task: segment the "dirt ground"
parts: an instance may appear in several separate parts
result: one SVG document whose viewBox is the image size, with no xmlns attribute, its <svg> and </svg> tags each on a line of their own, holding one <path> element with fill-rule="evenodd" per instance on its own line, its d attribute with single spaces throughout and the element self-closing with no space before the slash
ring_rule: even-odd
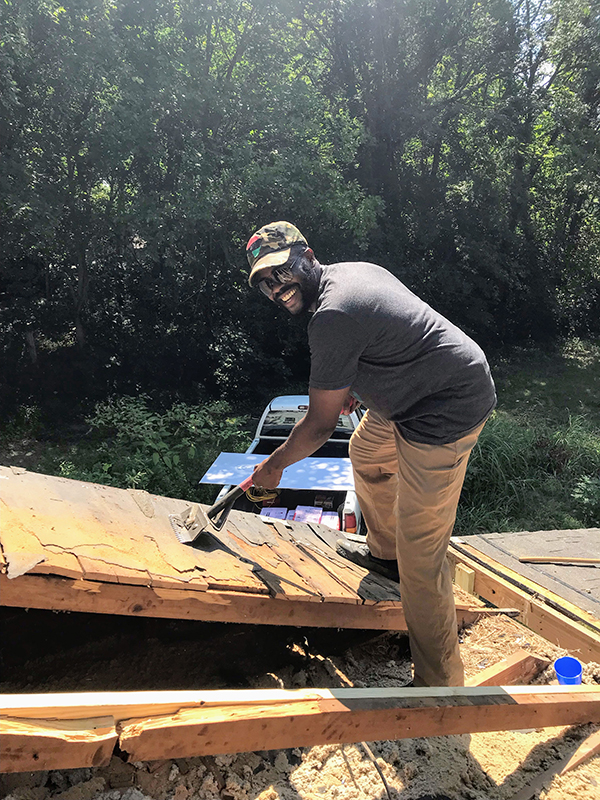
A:
<svg viewBox="0 0 600 800">
<path fill-rule="evenodd" d="M 296 800 L 507 800 L 533 780 L 545 777 L 545 787 L 527 796 L 549 800 L 598 800 L 600 796 L 600 755 L 563 777 L 551 774 L 560 760 L 572 753 L 593 727 L 576 727 L 452 736 L 329 746 L 129 764 L 116 757 L 104 768 L 0 775 L 0 797 L 15 800 Z M 408 639 L 400 634 L 211 624 L 1 609 L 3 644 L 2 693 L 107 690 L 178 689 L 367 686 L 399 686 L 411 680 Z M 491 617 L 482 620 L 460 636 L 467 676 L 473 675 L 522 647 L 553 660 L 564 653 L 507 617 Z M 600 666 L 591 664 L 584 671 L 584 683 L 600 683 Z M 555 677 L 551 668 L 535 681 L 550 684 Z"/>
</svg>

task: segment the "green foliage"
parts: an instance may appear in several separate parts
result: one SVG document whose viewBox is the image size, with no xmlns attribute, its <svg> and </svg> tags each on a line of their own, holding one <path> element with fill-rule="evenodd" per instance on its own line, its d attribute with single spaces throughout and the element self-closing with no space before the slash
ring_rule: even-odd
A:
<svg viewBox="0 0 600 800">
<path fill-rule="evenodd" d="M 558 348 L 518 348 L 507 357 L 498 358 L 492 369 L 498 387 L 499 409 L 485 427 L 470 461 L 457 523 L 457 532 L 468 533 L 488 531 L 561 529 L 600 525 L 597 481 L 600 474 L 600 430 L 598 423 L 600 408 L 600 349 L 597 343 L 573 338 Z"/>
<path fill-rule="evenodd" d="M 26 405 L 19 408 L 15 414 L 5 420 L 0 430 L 0 444 L 18 439 L 23 439 L 34 438 L 40 435 L 42 428 L 42 416 L 39 408 L 35 406 Z"/>
<path fill-rule="evenodd" d="M 69 454 L 51 448 L 42 465 L 43 471 L 65 477 L 125 488 L 144 489 L 152 493 L 191 500 L 207 502 L 214 493 L 213 487 L 198 486 L 199 480 L 220 451 L 237 451 L 246 447 L 250 440 L 243 430 L 244 418 L 232 417 L 230 407 L 224 402 L 214 402 L 200 407 L 177 403 L 162 413 L 153 409 L 147 397 L 114 398 L 98 404 L 94 412 L 87 420 L 90 430 L 86 438 L 71 448 Z"/>
<path fill-rule="evenodd" d="M 559 334 L 591 335 L 600 331 L 600 131 L 599 126 L 600 0 L 483 0 L 347 0 L 341 4 L 322 0 L 218 0 L 212 4 L 170 0 L 8 0 L 0 5 L 0 356 L 3 361 L 0 409 L 11 411 L 23 404 L 52 405 L 56 384 L 69 387 L 74 402 L 165 390 L 194 399 L 199 386 L 207 396 L 256 401 L 272 382 L 306 379 L 307 367 L 298 331 L 247 289 L 243 245 L 252 231 L 269 220 L 286 217 L 299 225 L 323 262 L 362 258 L 380 262 L 481 342 L 499 344 L 555 340 Z"/>
<path fill-rule="evenodd" d="M 502 408 L 514 416 L 522 425 L 535 424 L 541 418 L 558 427 L 566 424 L 571 416 L 584 416 L 591 420 L 600 419 L 600 348 L 599 343 L 572 338 L 556 347 L 542 348 L 515 348 L 508 357 L 496 358 L 493 368 L 493 373 L 499 386 L 499 394 Z"/>
<path fill-rule="evenodd" d="M 0 231 L 2 270 L 0 281 L 0 327 L 7 366 L 6 404 L 37 393 L 43 403 L 56 342 L 91 356 L 71 381 L 83 397 L 95 394 L 166 388 L 190 395 L 198 383 L 215 395 L 225 387 L 223 355 L 230 328 L 252 338 L 252 305 L 247 302 L 242 246 L 251 232 L 273 214 L 290 217 L 306 228 L 320 227 L 324 235 L 364 246 L 376 220 L 378 205 L 347 172 L 364 134 L 361 123 L 331 104 L 303 74 L 304 65 L 296 61 L 298 26 L 265 0 L 239 3 L 222 0 L 216 4 L 90 0 L 44 1 L 0 5 L 0 151 Z M 259 328 L 262 340 L 282 337 L 283 329 L 263 304 Z M 251 392 L 258 365 L 246 360 L 237 364 Z M 286 369 L 280 355 L 278 364 L 263 364 L 259 383 Z"/>
<path fill-rule="evenodd" d="M 585 511 L 592 519 L 596 520 L 595 524 L 597 525 L 600 518 L 600 477 L 585 475 L 578 480 L 572 493 L 573 498 Z"/>
</svg>

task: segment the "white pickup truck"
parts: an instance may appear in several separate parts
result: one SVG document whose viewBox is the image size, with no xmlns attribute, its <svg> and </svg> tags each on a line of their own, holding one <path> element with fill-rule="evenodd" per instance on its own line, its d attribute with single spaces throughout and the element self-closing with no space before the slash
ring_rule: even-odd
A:
<svg viewBox="0 0 600 800">
<path fill-rule="evenodd" d="M 305 414 L 308 408 L 309 397 L 304 395 L 289 395 L 274 398 L 266 407 L 259 421 L 254 438 L 246 452 L 266 456 L 273 452 L 289 435 L 293 427 Z M 303 490 L 282 488 L 275 504 L 292 511 L 299 507 L 320 507 L 324 511 L 337 512 L 339 521 L 339 529 L 349 533 L 355 533 L 361 530 L 362 518 L 355 491 L 325 490 Z M 348 442 L 363 415 L 359 407 L 353 414 L 340 416 L 335 430 L 329 440 L 311 456 L 325 458 L 348 458 Z M 244 494 L 235 504 L 236 509 L 260 513 L 263 508 L 262 503 L 253 503 Z M 232 486 L 224 486 L 217 499 L 221 498 Z"/>
</svg>

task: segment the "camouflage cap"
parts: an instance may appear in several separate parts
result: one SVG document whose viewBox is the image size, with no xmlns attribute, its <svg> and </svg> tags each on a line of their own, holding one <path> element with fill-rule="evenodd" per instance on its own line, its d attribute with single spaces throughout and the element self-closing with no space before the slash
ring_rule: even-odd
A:
<svg viewBox="0 0 600 800">
<path fill-rule="evenodd" d="M 264 226 L 251 237 L 246 246 L 246 253 L 251 270 L 249 277 L 250 286 L 256 285 L 260 272 L 266 268 L 283 264 L 288 260 L 291 246 L 295 244 L 303 244 L 308 247 L 306 239 L 294 225 L 285 221 L 277 221 Z"/>
</svg>

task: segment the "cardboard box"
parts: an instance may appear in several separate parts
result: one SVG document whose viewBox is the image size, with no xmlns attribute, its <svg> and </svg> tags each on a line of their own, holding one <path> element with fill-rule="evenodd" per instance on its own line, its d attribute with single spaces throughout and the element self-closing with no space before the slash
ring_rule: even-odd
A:
<svg viewBox="0 0 600 800">
<path fill-rule="evenodd" d="M 335 530 L 340 530 L 340 521 L 338 513 L 333 511 L 324 511 L 321 518 L 320 524 L 325 525 Z"/>
<path fill-rule="evenodd" d="M 288 512 L 288 509 L 283 507 L 263 507 L 260 512 L 260 515 L 284 520 L 287 516 Z"/>
<path fill-rule="evenodd" d="M 317 524 L 321 521 L 321 517 L 323 512 L 321 508 L 308 506 L 297 506 L 294 517 L 294 521 L 309 523 L 311 522 Z"/>
</svg>

